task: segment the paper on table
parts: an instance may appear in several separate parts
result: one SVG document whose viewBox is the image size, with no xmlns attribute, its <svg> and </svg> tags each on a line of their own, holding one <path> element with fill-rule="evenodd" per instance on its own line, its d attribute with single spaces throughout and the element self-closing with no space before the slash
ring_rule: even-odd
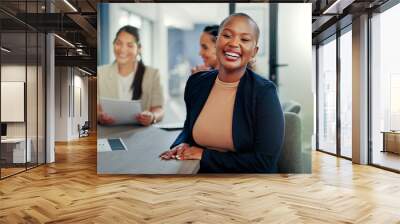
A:
<svg viewBox="0 0 400 224">
<path fill-rule="evenodd" d="M 100 98 L 100 104 L 102 108 L 103 112 L 104 112 L 113 117 L 115 121 L 114 125 L 123 124 L 136 124 L 138 123 L 134 116 L 142 112 L 141 109 L 141 105 L 140 100 L 129 101 L 123 100 L 119 100 L 107 98 L 103 98 Z"/>
</svg>

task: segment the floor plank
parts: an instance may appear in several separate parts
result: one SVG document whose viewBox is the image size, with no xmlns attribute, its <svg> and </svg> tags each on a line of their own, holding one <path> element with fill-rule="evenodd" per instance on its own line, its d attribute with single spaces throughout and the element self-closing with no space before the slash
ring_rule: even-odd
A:
<svg viewBox="0 0 400 224">
<path fill-rule="evenodd" d="M 207 175 L 185 176 L 107 175 L 96 175 L 96 142 L 95 135 L 78 141 L 56 144 L 56 163 L 42 166 L 0 181 L 0 223 L 400 223 L 400 175 L 369 166 L 354 165 L 350 161 L 313 151 L 313 173 L 300 175 Z"/>
</svg>

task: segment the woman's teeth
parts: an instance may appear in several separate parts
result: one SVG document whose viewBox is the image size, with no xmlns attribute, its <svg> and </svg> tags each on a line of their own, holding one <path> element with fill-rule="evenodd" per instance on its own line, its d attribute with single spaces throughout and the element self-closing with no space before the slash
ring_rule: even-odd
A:
<svg viewBox="0 0 400 224">
<path fill-rule="evenodd" d="M 225 52 L 225 56 L 226 56 L 233 59 L 239 58 L 241 56 L 239 54 L 231 52 Z"/>
</svg>

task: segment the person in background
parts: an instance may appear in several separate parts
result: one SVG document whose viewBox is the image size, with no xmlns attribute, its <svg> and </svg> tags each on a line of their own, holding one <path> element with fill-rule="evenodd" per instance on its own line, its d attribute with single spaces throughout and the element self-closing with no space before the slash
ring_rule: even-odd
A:
<svg viewBox="0 0 400 224">
<path fill-rule="evenodd" d="M 206 26 L 201 34 L 200 39 L 200 50 L 199 54 L 205 64 L 199 65 L 191 69 L 191 73 L 193 74 L 200 71 L 205 71 L 213 69 L 218 69 L 218 62 L 216 56 L 216 48 L 215 44 L 217 39 L 219 27 L 218 25 L 214 25 L 210 26 Z"/>
<path fill-rule="evenodd" d="M 144 65 L 141 55 L 141 48 L 139 30 L 135 27 L 127 25 L 119 29 L 114 40 L 113 45 L 115 60 L 112 64 L 105 65 L 98 68 L 98 96 L 108 98 L 124 100 L 141 100 L 142 112 L 136 116 L 131 118 L 137 120 L 141 125 L 148 126 L 162 120 L 164 113 L 163 107 L 164 101 L 162 86 L 160 80 L 160 75 L 157 69 Z M 99 124 L 109 125 L 114 123 L 114 118 L 102 111 L 101 105 L 99 103 L 97 107 L 98 119 Z"/>
<path fill-rule="evenodd" d="M 200 72 L 190 76 L 186 85 L 184 97 L 187 114 L 183 129 L 169 150 L 159 156 L 164 160 L 176 159 L 185 160 L 200 160 L 200 172 L 205 173 L 277 173 L 277 164 L 283 142 L 284 128 L 284 119 L 281 105 L 277 95 L 276 86 L 270 81 L 253 72 L 248 66 L 251 60 L 256 56 L 258 49 L 259 27 L 251 17 L 243 13 L 237 13 L 231 15 L 222 21 L 216 43 L 216 55 L 220 69 Z"/>
</svg>

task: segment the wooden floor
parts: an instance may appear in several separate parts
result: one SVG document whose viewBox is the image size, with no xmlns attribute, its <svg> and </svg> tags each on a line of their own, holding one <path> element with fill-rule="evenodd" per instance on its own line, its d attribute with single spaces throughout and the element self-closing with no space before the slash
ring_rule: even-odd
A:
<svg viewBox="0 0 400 224">
<path fill-rule="evenodd" d="M 373 163 L 378 165 L 386 167 L 397 170 L 400 170 L 400 154 L 398 154 L 390 152 L 383 152 L 376 150 L 373 154 Z"/>
<path fill-rule="evenodd" d="M 25 166 L 24 168 L 1 168 L 1 176 L 2 178 L 5 177 L 21 172 L 26 170 Z"/>
<path fill-rule="evenodd" d="M 96 172 L 96 138 L 90 137 L 83 140 L 66 144 L 56 144 L 56 163 L 39 167 L 0 181 L 0 223 L 178 223 L 386 223 L 400 223 L 400 175 L 369 166 L 352 165 L 350 161 L 336 158 L 322 153 L 313 152 L 313 175 L 232 175 L 178 176 L 98 176 Z"/>
</svg>

